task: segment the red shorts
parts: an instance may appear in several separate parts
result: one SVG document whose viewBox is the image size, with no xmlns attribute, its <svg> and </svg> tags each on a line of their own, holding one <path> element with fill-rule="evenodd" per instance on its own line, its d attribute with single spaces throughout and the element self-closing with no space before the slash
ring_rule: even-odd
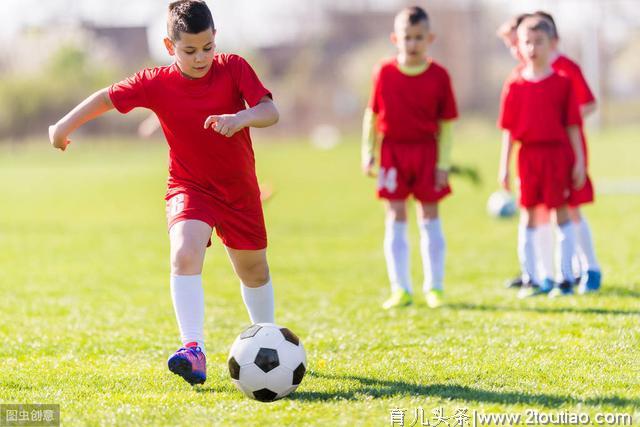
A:
<svg viewBox="0 0 640 427">
<path fill-rule="evenodd" d="M 239 210 L 231 207 L 210 196 L 199 191 L 191 190 L 182 190 L 169 196 L 166 201 L 166 211 L 169 230 L 175 223 L 186 220 L 199 220 L 205 222 L 214 229 L 224 245 L 232 249 L 245 250 L 259 250 L 267 247 L 267 239 L 262 207 L 258 199 L 256 208 Z"/>
<path fill-rule="evenodd" d="M 578 207 L 583 204 L 592 203 L 594 200 L 594 190 L 592 182 L 589 176 L 587 174 L 586 179 L 584 186 L 580 189 L 571 188 L 568 203 L 570 207 L 574 208 Z"/>
<path fill-rule="evenodd" d="M 592 203 L 594 200 L 594 190 L 592 182 L 587 172 L 586 180 L 584 186 L 580 189 L 571 188 L 571 191 L 568 202 L 569 206 L 574 208 L 583 204 Z M 582 138 L 582 145 L 585 158 L 585 164 L 588 170 L 588 154 L 586 140 L 583 129 L 581 126 L 580 131 Z M 570 145 L 569 146 L 569 150 L 571 150 L 572 161 L 575 161 L 575 155 Z"/>
<path fill-rule="evenodd" d="M 434 141 L 422 143 L 405 143 L 383 142 L 381 148 L 380 171 L 378 177 L 377 191 L 378 197 L 390 200 L 405 200 L 411 193 L 418 201 L 431 203 L 439 201 L 452 192 L 449 186 L 438 191 L 435 188 L 435 178 L 437 159 L 437 143 Z"/>
<path fill-rule="evenodd" d="M 520 205 L 527 208 L 542 204 L 551 210 L 568 203 L 571 186 L 572 159 L 571 152 L 561 144 L 522 144 L 518 154 L 518 170 L 520 186 Z"/>
</svg>

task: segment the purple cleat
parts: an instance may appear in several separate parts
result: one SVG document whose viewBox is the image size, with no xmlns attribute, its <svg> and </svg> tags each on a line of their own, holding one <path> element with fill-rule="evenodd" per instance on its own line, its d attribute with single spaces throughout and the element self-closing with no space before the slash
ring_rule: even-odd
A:
<svg viewBox="0 0 640 427">
<path fill-rule="evenodd" d="M 193 343 L 188 343 L 186 346 L 181 348 L 172 355 L 168 360 L 168 367 L 170 371 L 182 377 L 191 385 L 204 383 L 206 379 L 206 358 L 204 353 Z"/>
</svg>

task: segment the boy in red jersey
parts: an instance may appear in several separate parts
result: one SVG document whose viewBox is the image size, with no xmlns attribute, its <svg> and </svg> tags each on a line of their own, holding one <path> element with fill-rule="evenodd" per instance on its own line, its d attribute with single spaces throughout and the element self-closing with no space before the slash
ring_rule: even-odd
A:
<svg viewBox="0 0 640 427">
<path fill-rule="evenodd" d="M 520 181 L 520 203 L 523 209 L 518 241 L 518 249 L 524 282 L 519 297 L 525 297 L 544 292 L 554 296 L 572 293 L 573 279 L 571 259 L 575 250 L 575 235 L 567 207 L 571 188 L 579 189 L 584 186 L 585 179 L 584 158 L 579 128 L 582 122 L 571 81 L 552 70 L 550 63 L 552 54 L 555 48 L 552 25 L 544 18 L 533 16 L 524 19 L 518 28 L 518 45 L 524 64 L 519 74 L 515 75 L 506 83 L 503 93 L 499 125 L 504 129 L 502 153 L 500 164 L 500 179 L 504 189 L 509 189 L 509 160 L 513 142 L 518 141 L 521 145 L 518 157 L 518 169 Z M 558 226 L 562 282 L 552 290 L 548 284 L 540 282 L 537 272 L 537 256 L 534 246 L 534 235 L 536 227 L 534 216 L 535 207 L 541 203 L 549 209 L 555 210 Z"/>
<path fill-rule="evenodd" d="M 136 107 L 148 108 L 158 116 L 170 149 L 168 189 L 166 194 L 167 214 L 171 253 L 171 273 L 170 282 L 174 306 L 183 345 L 168 361 L 169 369 L 191 384 L 202 383 L 206 380 L 206 361 L 204 343 L 204 298 L 201 275 L 205 252 L 214 228 L 226 248 L 233 266 L 241 282 L 241 292 L 252 322 L 274 322 L 274 296 L 266 256 L 267 241 L 256 176 L 249 127 L 268 127 L 278 122 L 278 112 L 272 101 L 270 92 L 264 87 L 248 63 L 238 55 L 214 53 L 216 32 L 211 12 L 203 0 L 179 0 L 169 4 L 168 21 L 168 37 L 163 40 L 167 50 L 175 59 L 173 65 L 142 70 L 131 77 L 93 94 L 49 129 L 50 140 L 54 147 L 64 151 L 69 143 L 68 135 L 84 123 L 114 108 L 123 114 Z"/>
<path fill-rule="evenodd" d="M 580 276 L 579 293 L 596 292 L 601 286 L 601 270 L 596 257 L 590 228 L 586 219 L 579 209 L 580 205 L 593 202 L 594 198 L 594 191 L 592 183 L 587 172 L 585 185 L 580 190 L 572 189 L 569 201 L 569 214 L 576 229 L 577 245 L 577 250 L 574 256 L 574 272 Z M 522 66 L 522 58 L 517 52 L 517 25 L 528 16 L 538 16 L 548 21 L 552 26 L 555 45 L 551 60 L 551 66 L 555 71 L 571 80 L 583 119 L 594 112 L 596 108 L 595 99 L 583 75 L 579 66 L 565 55 L 561 54 L 556 48 L 559 40 L 558 31 L 552 16 L 544 11 L 537 11 L 532 14 L 523 14 L 511 20 L 500 27 L 498 33 L 512 53 L 521 63 L 511 73 L 518 73 Z M 536 243 L 541 260 L 540 269 L 546 281 L 553 276 L 553 234 L 548 211 L 541 205 L 536 211 L 537 235 Z M 585 167 L 588 167 L 588 154 L 584 130 L 581 125 L 580 130 L 585 158 Z"/>
<path fill-rule="evenodd" d="M 397 57 L 383 61 L 375 70 L 372 93 L 363 124 L 362 168 L 365 174 L 373 175 L 375 143 L 380 140 L 380 166 L 377 189 L 378 197 L 386 201 L 386 227 L 384 241 L 384 250 L 391 287 L 391 296 L 382 306 L 386 309 L 409 305 L 413 302 L 410 276 L 406 200 L 411 194 L 417 200 L 424 278 L 423 288 L 428 306 L 434 308 L 442 305 L 445 252 L 445 242 L 438 214 L 438 202 L 451 192 L 448 180 L 450 166 L 451 132 L 452 123 L 458 114 L 449 76 L 445 69 L 427 56 L 427 51 L 434 38 L 427 13 L 419 7 L 409 7 L 396 14 L 391 39 L 398 49 Z"/>
</svg>

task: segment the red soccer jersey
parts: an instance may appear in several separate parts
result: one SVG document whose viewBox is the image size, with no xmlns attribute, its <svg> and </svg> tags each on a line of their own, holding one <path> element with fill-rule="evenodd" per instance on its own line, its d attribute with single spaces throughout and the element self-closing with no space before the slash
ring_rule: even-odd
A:
<svg viewBox="0 0 640 427">
<path fill-rule="evenodd" d="M 410 76 L 400 72 L 396 59 L 390 59 L 382 62 L 374 74 L 372 93 L 369 106 L 377 116 L 377 130 L 385 136 L 385 141 L 415 143 L 434 141 L 439 128 L 439 121 L 455 119 L 458 114 L 450 78 L 446 70 L 434 61 L 430 60 L 430 66 L 422 73 L 415 76 Z"/>
<path fill-rule="evenodd" d="M 116 109 L 124 114 L 137 106 L 151 109 L 158 117 L 169 146 L 169 172 L 167 198 L 183 190 L 194 190 L 203 192 L 231 207 L 239 209 L 252 208 L 259 201 L 254 159 L 249 130 L 245 128 L 228 139 L 209 128 L 204 130 L 205 119 L 210 115 L 233 114 L 245 109 L 245 104 L 253 107 L 265 96 L 271 96 L 269 91 L 264 87 L 249 64 L 239 56 L 231 54 L 215 54 L 211 70 L 203 78 L 189 79 L 183 75 L 176 64 L 143 70 L 127 79 L 113 85 L 109 88 L 109 95 Z"/>
<path fill-rule="evenodd" d="M 552 69 L 559 74 L 567 77 L 571 80 L 577 101 L 580 106 L 594 102 L 595 98 L 583 74 L 579 65 L 564 55 L 560 54 L 556 58 L 551 65 Z M 519 63 L 511 72 L 507 80 L 511 80 L 519 76 L 524 67 L 524 63 Z"/>
<path fill-rule="evenodd" d="M 572 83 L 577 102 L 581 106 L 594 102 L 595 98 L 588 85 L 579 65 L 564 55 L 559 55 L 550 66 L 559 74 L 568 77 Z"/>
<path fill-rule="evenodd" d="M 582 122 L 578 105 L 574 95 L 571 80 L 554 72 L 542 80 L 535 82 L 528 81 L 519 76 L 507 81 L 503 90 L 499 122 L 499 126 L 511 132 L 513 139 L 525 144 L 546 143 L 563 143 L 569 139 L 565 128 L 571 125 L 581 125 Z"/>
</svg>

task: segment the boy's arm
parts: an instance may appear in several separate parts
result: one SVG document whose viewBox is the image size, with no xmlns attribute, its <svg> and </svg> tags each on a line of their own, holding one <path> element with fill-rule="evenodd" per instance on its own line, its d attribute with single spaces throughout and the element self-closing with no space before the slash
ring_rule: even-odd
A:
<svg viewBox="0 0 640 427">
<path fill-rule="evenodd" d="M 572 175 L 574 188 L 579 189 L 583 187 L 586 178 L 584 154 L 580 131 L 578 125 L 572 125 L 567 128 L 567 130 L 572 148 L 575 154 L 575 162 L 572 171 Z"/>
<path fill-rule="evenodd" d="M 362 128 L 361 164 L 363 172 L 368 176 L 374 176 L 375 154 L 375 147 L 378 136 L 376 129 L 376 115 L 371 108 L 367 108 L 364 114 Z"/>
<path fill-rule="evenodd" d="M 448 186 L 448 177 L 451 166 L 451 152 L 453 141 L 453 124 L 454 120 L 442 120 L 439 122 L 438 145 L 438 161 L 437 165 L 435 187 L 437 191 Z"/>
<path fill-rule="evenodd" d="M 513 140 L 510 131 L 504 129 L 502 136 L 502 142 L 500 159 L 499 168 L 499 172 L 498 181 L 501 187 L 502 188 L 507 191 L 510 191 L 510 162 L 511 154 L 513 146 Z"/>
<path fill-rule="evenodd" d="M 49 126 L 49 138 L 51 143 L 54 147 L 63 151 L 70 142 L 68 136 L 75 130 L 88 121 L 97 117 L 114 108 L 113 104 L 109 96 L 108 88 L 104 88 L 94 93 L 79 104 L 66 115 L 53 125 Z"/>
<path fill-rule="evenodd" d="M 581 115 L 583 119 L 587 117 L 595 112 L 597 108 L 596 102 L 594 101 L 589 103 L 581 105 L 580 108 Z"/>
<path fill-rule="evenodd" d="M 279 113 L 275 105 L 269 96 L 264 96 L 254 107 L 240 111 L 235 114 L 211 115 L 204 121 L 204 129 L 211 127 L 215 131 L 226 137 L 230 137 L 245 127 L 254 127 L 261 128 L 268 127 L 278 122 L 279 118 Z"/>
</svg>

